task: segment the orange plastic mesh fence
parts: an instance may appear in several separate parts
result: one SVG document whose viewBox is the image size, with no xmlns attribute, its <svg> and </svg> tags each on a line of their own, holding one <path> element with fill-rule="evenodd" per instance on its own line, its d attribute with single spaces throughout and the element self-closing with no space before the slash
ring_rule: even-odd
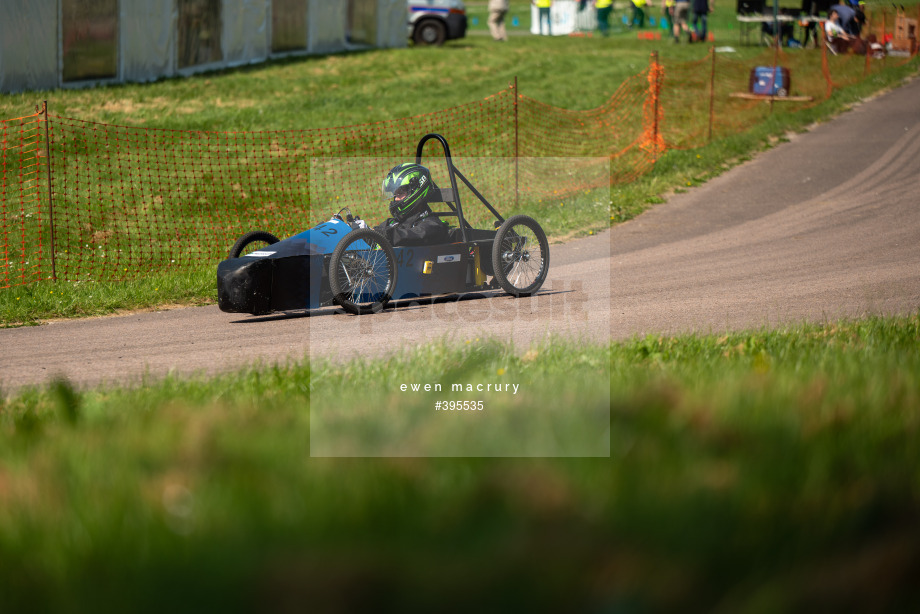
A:
<svg viewBox="0 0 920 614">
<path fill-rule="evenodd" d="M 413 160 L 420 135 L 441 131 L 451 147 L 469 157 L 513 157 L 512 94 L 509 89 L 483 101 L 419 117 L 337 129 L 229 133 L 164 130 L 99 124 L 51 115 L 51 160 L 56 239 L 55 248 L 57 276 L 64 279 L 126 279 L 151 270 L 181 269 L 225 257 L 228 247 L 245 231 L 261 228 L 283 237 L 305 230 L 346 206 L 375 224 L 383 219 L 387 207 L 380 199 L 380 184 L 388 169 L 400 162 Z M 442 153 L 432 141 L 424 153 L 435 179 L 447 177 Z M 495 177 L 482 178 L 494 184 Z"/>
<path fill-rule="evenodd" d="M 755 58 L 737 59 L 728 54 L 715 53 L 697 62 L 663 63 L 664 80 L 660 99 L 664 114 L 661 121 L 665 146 L 669 149 L 687 149 L 703 145 L 711 138 L 717 138 L 736 133 L 765 119 L 773 112 L 770 100 L 745 98 L 749 91 L 751 70 L 756 66 L 779 66 L 789 69 L 791 87 L 787 85 L 787 97 L 774 99 L 772 105 L 782 105 L 785 112 L 797 112 L 815 105 L 827 99 L 835 88 L 851 85 L 884 67 L 906 62 L 910 58 L 893 58 L 883 56 L 845 54 L 834 56 L 824 46 L 818 54 L 808 51 L 788 52 L 783 49 L 765 49 Z"/>
<path fill-rule="evenodd" d="M 626 80 L 604 105 L 587 111 L 572 111 L 559 109 L 525 96 L 519 96 L 519 139 L 518 155 L 525 162 L 519 170 L 518 187 L 521 198 L 539 201 L 545 196 L 558 196 L 584 188 L 599 187 L 602 183 L 625 183 L 646 172 L 651 166 L 651 155 L 641 148 L 645 131 L 644 105 L 649 96 L 648 70 Z M 571 160 L 577 168 L 563 169 L 565 159 Z M 545 160 L 552 157 L 558 162 Z"/>
<path fill-rule="evenodd" d="M 55 231 L 53 264 L 58 280 L 114 280 L 132 278 L 158 271 L 185 270 L 218 261 L 237 237 L 251 229 L 265 229 L 283 238 L 310 227 L 346 206 L 375 225 L 388 215 L 379 188 L 387 170 L 398 163 L 414 159 L 419 138 L 430 131 L 442 134 L 448 141 L 456 167 L 500 210 L 509 215 L 516 205 L 540 204 L 540 199 L 608 185 L 611 165 L 622 182 L 633 178 L 653 165 L 654 148 L 643 149 L 643 106 L 649 95 L 644 73 L 626 81 L 606 105 L 586 112 L 565 111 L 516 94 L 512 87 L 480 101 L 426 115 L 366 125 L 315 130 L 229 133 L 169 130 L 109 125 L 49 115 L 52 200 L 34 186 L 30 197 L 4 193 L 3 206 L 52 206 Z M 52 263 L 40 235 L 23 238 L 21 252 L 9 260 L 6 287 L 50 276 Z M 428 141 L 422 158 L 440 187 L 449 187 L 445 157 L 437 141 Z M 22 159 L 36 168 L 35 145 L 43 145 L 41 115 L 33 117 L 32 149 L 22 148 Z M 468 220 L 479 227 L 492 221 L 485 207 L 464 207 Z M 36 269 L 31 279 L 23 276 L 27 261 Z M 470 191 L 459 185 L 465 203 L 470 201 Z"/>
<path fill-rule="evenodd" d="M 43 209 L 47 202 L 47 180 L 44 152 L 45 139 L 42 130 L 41 116 L 37 113 L 30 116 L 0 121 L 0 258 L 0 289 L 36 281 L 51 271 L 45 271 L 42 247 L 44 243 L 46 230 Z"/>
<path fill-rule="evenodd" d="M 589 111 L 567 111 L 518 94 L 513 87 L 480 101 L 425 115 L 365 125 L 314 130 L 258 132 L 199 132 L 116 126 L 40 114 L 0 122 L 0 251 L 0 287 L 10 287 L 52 277 L 70 280 L 115 280 L 139 277 L 156 271 L 187 270 L 217 263 L 237 237 L 249 230 L 262 229 L 283 237 L 305 230 L 346 206 L 374 225 L 388 214 L 379 187 L 389 167 L 414 159 L 419 138 L 430 131 L 445 135 L 457 168 L 506 216 L 517 210 L 539 211 L 543 203 L 583 190 L 630 182 L 652 169 L 657 159 L 668 149 L 697 147 L 712 139 L 739 131 L 769 116 L 771 104 L 734 95 L 747 92 L 752 66 L 777 64 L 791 69 L 791 95 L 809 97 L 810 101 L 783 103 L 788 110 L 803 109 L 828 97 L 834 87 L 855 81 L 896 60 L 768 50 L 752 60 L 737 60 L 718 54 L 696 62 L 660 63 L 654 53 L 647 69 L 625 81 L 605 104 Z M 430 140 L 422 159 L 441 188 L 450 187 L 441 145 Z M 463 207 L 474 226 L 492 221 L 483 207 Z M 49 127 L 50 158 L 45 157 L 45 126 Z M 464 205 L 472 197 L 460 184 Z"/>
</svg>

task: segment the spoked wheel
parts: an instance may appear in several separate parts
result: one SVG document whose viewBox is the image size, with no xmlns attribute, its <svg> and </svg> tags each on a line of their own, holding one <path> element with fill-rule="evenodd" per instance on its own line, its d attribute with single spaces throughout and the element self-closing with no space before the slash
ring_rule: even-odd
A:
<svg viewBox="0 0 920 614">
<path fill-rule="evenodd" d="M 263 231 L 252 231 L 245 234 L 238 239 L 229 252 L 229 258 L 238 258 L 249 254 L 262 248 L 279 242 L 279 239 L 269 232 Z"/>
<path fill-rule="evenodd" d="M 498 230 L 493 244 L 492 259 L 495 278 L 502 289 L 515 297 L 528 296 L 539 290 L 546 278 L 549 266 L 549 247 L 545 233 L 535 220 L 525 215 L 517 215 L 505 220 Z"/>
<path fill-rule="evenodd" d="M 369 228 L 363 228 L 351 232 L 338 244 L 331 257 L 329 268 L 329 277 L 330 285 L 335 301 L 347 311 L 356 315 L 380 312 L 391 298 L 396 285 L 397 275 L 396 259 L 392 246 L 381 234 Z"/>
</svg>

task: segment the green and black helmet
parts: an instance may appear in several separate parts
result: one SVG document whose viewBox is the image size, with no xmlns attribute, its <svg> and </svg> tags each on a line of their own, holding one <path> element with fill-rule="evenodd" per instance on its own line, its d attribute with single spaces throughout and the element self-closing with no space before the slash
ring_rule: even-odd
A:
<svg viewBox="0 0 920 614">
<path fill-rule="evenodd" d="M 400 222 L 425 210 L 432 194 L 432 183 L 429 170 L 420 164 L 410 163 L 404 163 L 390 170 L 383 182 L 382 187 L 384 197 L 390 201 L 389 208 L 391 215 Z"/>
</svg>

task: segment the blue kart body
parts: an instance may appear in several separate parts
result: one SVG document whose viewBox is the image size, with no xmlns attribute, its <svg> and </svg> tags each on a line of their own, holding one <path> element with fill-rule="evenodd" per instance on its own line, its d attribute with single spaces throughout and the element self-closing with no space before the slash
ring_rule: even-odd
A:
<svg viewBox="0 0 920 614">
<path fill-rule="evenodd" d="M 349 213 L 342 219 L 341 211 L 328 221 L 280 241 L 272 235 L 259 231 L 244 235 L 231 250 L 231 257 L 219 263 L 217 273 L 219 308 L 225 312 L 261 315 L 276 311 L 310 310 L 336 304 L 353 314 L 378 312 L 388 301 L 501 288 L 513 296 L 528 296 L 538 291 L 546 277 L 549 265 L 549 247 L 545 234 L 536 221 L 526 216 L 518 215 L 505 220 L 485 198 L 453 164 L 448 145 L 442 135 L 428 134 L 421 139 L 416 149 L 416 163 L 421 164 L 423 145 L 433 138 L 443 146 L 451 187 L 447 189 L 436 188 L 430 201 L 446 203 L 449 210 L 429 213 L 440 218 L 456 217 L 460 225 L 449 230 L 447 242 L 433 245 L 390 245 L 384 236 L 366 227 Z M 496 218 L 495 230 L 474 229 L 465 219 L 458 189 L 458 178 Z M 268 243 L 266 247 L 247 254 L 241 252 L 250 240 Z"/>
<path fill-rule="evenodd" d="M 273 311 L 287 311 L 319 308 L 334 304 L 328 273 L 331 256 L 336 247 L 357 228 L 342 220 L 332 219 L 303 232 L 241 257 L 224 260 L 218 266 L 218 303 L 223 312 L 263 314 Z M 492 240 L 488 237 L 466 243 L 461 241 L 429 246 L 393 247 L 397 269 L 396 283 L 391 298 L 395 300 L 486 289 L 485 276 L 490 267 L 482 265 L 488 257 L 480 258 L 481 253 L 491 254 Z M 366 250 L 370 247 L 361 239 L 348 246 L 348 250 Z"/>
</svg>

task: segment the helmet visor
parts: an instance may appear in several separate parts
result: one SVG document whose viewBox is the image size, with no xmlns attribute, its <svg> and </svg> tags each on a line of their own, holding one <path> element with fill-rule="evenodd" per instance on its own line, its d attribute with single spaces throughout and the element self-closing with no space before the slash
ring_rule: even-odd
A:
<svg viewBox="0 0 920 614">
<path fill-rule="evenodd" d="M 405 199 L 410 193 L 411 189 L 409 185 L 404 185 L 397 188 L 393 191 L 393 200 L 397 201 L 401 201 Z"/>
<path fill-rule="evenodd" d="M 383 198 L 388 201 L 402 201 L 411 194 L 411 186 L 407 184 L 399 186 L 384 187 L 382 194 Z"/>
</svg>

